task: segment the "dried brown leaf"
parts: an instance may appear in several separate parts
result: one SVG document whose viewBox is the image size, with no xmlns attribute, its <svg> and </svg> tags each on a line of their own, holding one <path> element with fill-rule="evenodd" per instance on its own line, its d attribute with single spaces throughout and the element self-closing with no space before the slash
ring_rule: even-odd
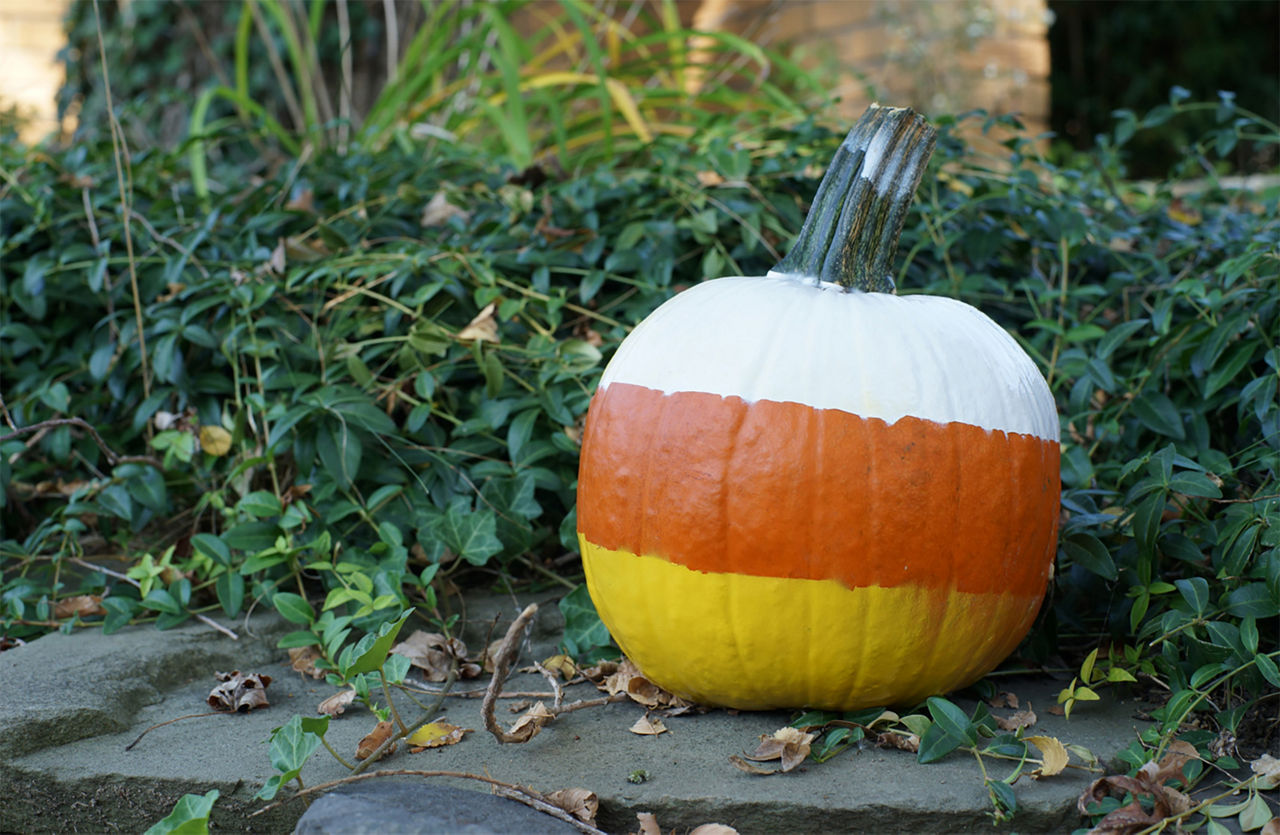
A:
<svg viewBox="0 0 1280 835">
<path fill-rule="evenodd" d="M 651 718 L 647 715 L 639 718 L 629 729 L 630 732 L 639 735 L 658 735 L 668 731 L 664 723 L 658 718 Z"/>
<path fill-rule="evenodd" d="M 1264 754 L 1257 759 L 1250 762 L 1250 768 L 1254 775 L 1253 780 L 1256 787 L 1262 790 L 1271 790 L 1280 785 L 1280 760 L 1268 754 Z"/>
<path fill-rule="evenodd" d="M 356 759 L 363 760 L 371 756 L 393 733 L 393 724 L 390 720 L 378 722 L 374 729 L 359 742 L 356 754 Z M 392 744 L 380 757 L 386 757 L 395 751 L 396 745 Z"/>
<path fill-rule="evenodd" d="M 1090 832 L 1091 835 L 1132 835 L 1160 822 L 1165 816 L 1146 812 L 1142 807 L 1139 801 L 1134 801 L 1113 811 L 1100 820 Z"/>
<path fill-rule="evenodd" d="M 526 742 L 531 739 L 547 724 L 554 719 L 554 715 L 547 708 L 543 702 L 538 701 L 514 722 L 508 733 L 512 736 L 517 737 L 516 742 Z"/>
<path fill-rule="evenodd" d="M 550 672 L 557 673 L 566 681 L 572 679 L 577 673 L 578 668 L 575 662 L 569 656 L 562 654 L 558 654 L 552 656 L 541 662 L 541 666 Z"/>
<path fill-rule="evenodd" d="M 496 317 L 497 302 L 490 302 L 456 335 L 459 340 L 475 340 L 495 343 L 499 342 L 498 333 L 498 325 Z"/>
<path fill-rule="evenodd" d="M 1063 743 L 1054 737 L 1042 736 L 1029 736 L 1024 738 L 1041 752 L 1042 766 L 1033 772 L 1033 778 L 1038 779 L 1059 774 L 1065 769 L 1069 761 L 1069 754 Z"/>
<path fill-rule="evenodd" d="M 323 657 L 321 653 L 313 646 L 289 648 L 288 652 L 292 669 L 305 676 L 309 676 L 314 679 L 319 679 L 325 677 L 325 671 L 316 668 L 315 662 Z"/>
<path fill-rule="evenodd" d="M 1049 714 L 1057 716 L 1063 716 L 1065 713 L 1065 708 L 1061 705 L 1053 705 L 1048 708 L 1047 711 Z"/>
<path fill-rule="evenodd" d="M 454 217 L 460 217 L 464 223 L 469 219 L 471 213 L 449 202 L 445 190 L 436 192 L 424 208 L 420 222 L 421 227 L 434 227 L 443 225 Z"/>
<path fill-rule="evenodd" d="M 768 769 L 762 768 L 750 762 L 738 755 L 730 755 L 728 758 L 730 763 L 740 770 L 753 775 L 766 776 L 779 773 L 781 769 Z"/>
<path fill-rule="evenodd" d="M 1274 817 L 1264 825 L 1259 832 L 1259 835 L 1280 835 L 1280 817 Z"/>
<path fill-rule="evenodd" d="M 645 812 L 641 812 L 636 815 L 640 826 L 639 835 L 662 835 L 662 831 L 656 820 L 655 816 L 651 813 Z"/>
<path fill-rule="evenodd" d="M 474 731 L 441 721 L 437 721 L 423 725 L 406 738 L 406 744 L 410 746 L 410 752 L 415 754 L 427 749 L 448 746 L 460 742 L 467 733 Z"/>
<path fill-rule="evenodd" d="M 101 604 L 101 595 L 79 595 L 58 600 L 54 607 L 54 617 L 58 619 L 69 618 L 76 614 L 82 617 L 89 616 L 102 615 L 106 613 Z"/>
<path fill-rule="evenodd" d="M 1172 742 L 1157 765 L 1149 762 L 1142 767 L 1141 771 L 1150 775 L 1151 782 L 1158 785 L 1173 779 L 1185 785 L 1186 779 L 1183 770 L 1184 765 L 1191 760 L 1200 758 L 1194 746 L 1182 740 Z"/>
<path fill-rule="evenodd" d="M 1029 701 L 1028 706 L 1025 710 L 1018 711 L 1006 718 L 998 716 L 994 717 L 997 727 L 1006 731 L 1015 731 L 1035 725 L 1037 721 L 1037 717 Z"/>
<path fill-rule="evenodd" d="M 317 712 L 331 717 L 335 717 L 343 713 L 348 706 L 352 703 L 356 694 L 354 689 L 344 689 L 323 700 L 317 707 Z"/>
<path fill-rule="evenodd" d="M 543 796 L 546 800 L 582 821 L 594 825 L 599 803 L 597 795 L 592 791 L 581 788 L 572 788 L 554 791 Z"/>
<path fill-rule="evenodd" d="M 781 760 L 781 770 L 785 772 L 790 771 L 802 763 L 809 753 L 814 734 L 804 732 L 789 726 L 778 729 L 772 736 L 762 736 L 761 741 L 755 752 L 745 757 L 758 762 L 776 759 Z"/>
<path fill-rule="evenodd" d="M 1007 708 L 1018 709 L 1020 704 L 1018 697 L 1013 693 L 1006 691 L 1001 691 L 987 701 L 988 706 L 992 708 Z"/>
<path fill-rule="evenodd" d="M 913 753 L 919 753 L 920 738 L 914 734 L 902 734 L 891 731 L 878 733 L 875 741 L 878 746 L 898 749 Z"/>
<path fill-rule="evenodd" d="M 254 709 L 269 706 L 266 690 L 272 680 L 271 675 L 251 674 L 243 675 L 237 670 L 230 673 L 216 672 L 215 676 L 221 683 L 213 689 L 207 699 L 208 704 L 216 710 L 225 711 L 248 712 Z"/>
<path fill-rule="evenodd" d="M 480 665 L 466 660 L 467 647 L 459 638 L 449 638 L 439 633 L 430 633 L 423 630 L 415 630 L 410 636 L 392 647 L 391 652 L 401 655 L 409 659 L 411 665 L 422 670 L 424 678 L 432 682 L 441 682 L 446 680 L 453 665 L 457 664 L 459 679 L 477 678 L 481 671 Z"/>
<path fill-rule="evenodd" d="M 600 689 L 604 689 L 603 682 L 610 676 L 617 671 L 620 665 L 618 661 L 602 661 L 589 667 L 580 668 L 579 672 L 586 678 L 596 684 Z"/>
</svg>

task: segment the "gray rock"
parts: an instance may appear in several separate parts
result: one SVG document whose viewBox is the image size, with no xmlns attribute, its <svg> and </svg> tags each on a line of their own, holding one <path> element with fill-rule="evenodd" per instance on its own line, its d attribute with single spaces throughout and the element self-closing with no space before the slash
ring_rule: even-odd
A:
<svg viewBox="0 0 1280 835">
<path fill-rule="evenodd" d="M 412 779 L 384 778 L 344 786 L 319 798 L 300 818 L 294 830 L 295 835 L 397 835 L 404 833 L 432 835 L 504 835 L 511 832 L 532 835 L 569 835 L 578 831 L 574 826 L 515 801 L 490 794 Z"/>
</svg>

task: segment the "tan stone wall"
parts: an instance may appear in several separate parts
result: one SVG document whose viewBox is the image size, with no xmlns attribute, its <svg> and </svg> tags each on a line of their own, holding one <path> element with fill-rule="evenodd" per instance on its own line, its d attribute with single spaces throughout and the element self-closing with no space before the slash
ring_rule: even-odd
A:
<svg viewBox="0 0 1280 835">
<path fill-rule="evenodd" d="M 55 95 L 64 77 L 56 56 L 64 42 L 62 24 L 70 0 L 0 0 L 0 109 L 17 108 L 32 119 L 21 135 L 24 140 L 33 141 L 57 129 Z"/>
<path fill-rule="evenodd" d="M 842 112 L 852 119 L 874 99 L 893 104 L 908 104 L 929 113 L 957 112 L 980 107 L 996 113 L 1018 113 L 1032 130 L 1046 130 L 1049 111 L 1048 0 L 702 0 L 695 14 L 770 47 L 790 46 L 802 64 L 813 71 L 842 98 Z"/>
</svg>

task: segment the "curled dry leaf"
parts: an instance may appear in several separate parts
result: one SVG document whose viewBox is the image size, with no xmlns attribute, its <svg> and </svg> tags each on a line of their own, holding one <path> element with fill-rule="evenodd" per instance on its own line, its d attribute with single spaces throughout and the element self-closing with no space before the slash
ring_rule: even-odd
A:
<svg viewBox="0 0 1280 835">
<path fill-rule="evenodd" d="M 786 726 L 778 730 L 771 736 L 762 736 L 760 744 L 752 754 L 746 755 L 747 759 L 759 762 L 780 759 L 782 772 L 789 772 L 802 763 L 809 753 L 814 734 L 804 732 L 792 727 Z"/>
<path fill-rule="evenodd" d="M 1008 731 L 1015 731 L 1035 725 L 1037 721 L 1037 717 L 1029 701 L 1028 706 L 1025 710 L 1021 710 L 1016 712 L 1007 718 L 998 716 L 994 717 L 996 724 L 1001 730 Z"/>
<path fill-rule="evenodd" d="M 581 788 L 572 788 L 554 791 L 544 796 L 545 800 L 569 813 L 578 819 L 594 826 L 599 804 L 597 795 L 592 791 Z"/>
<path fill-rule="evenodd" d="M 920 738 L 914 734 L 903 734 L 890 731 L 886 731 L 878 734 L 875 741 L 878 746 L 898 749 L 912 753 L 919 753 Z"/>
<path fill-rule="evenodd" d="M 419 728 L 406 738 L 406 742 L 410 747 L 410 753 L 418 753 L 429 748 L 434 748 L 452 745 L 461 741 L 466 733 L 474 731 L 441 721 L 426 724 Z"/>
<path fill-rule="evenodd" d="M 498 335 L 498 325 L 496 317 L 497 302 L 490 302 L 456 335 L 459 340 L 475 340 L 496 343 L 500 341 Z"/>
<path fill-rule="evenodd" d="M 621 693 L 627 695 L 631 700 L 651 709 L 659 708 L 681 712 L 688 710 L 692 704 L 658 686 L 645 677 L 630 660 L 626 658 L 616 669 L 596 685 L 610 695 Z"/>
<path fill-rule="evenodd" d="M 413 666 L 422 670 L 424 678 L 432 682 L 445 681 L 453 664 L 457 663 L 459 678 L 466 679 L 478 677 L 481 671 L 481 666 L 466 659 L 467 651 L 466 645 L 459 638 L 447 638 L 439 633 L 430 633 L 416 629 L 409 637 L 392 647 L 391 652 L 407 657 Z"/>
<path fill-rule="evenodd" d="M 669 731 L 660 718 L 651 718 L 646 714 L 637 720 L 629 729 L 630 732 L 639 735 L 658 735 Z"/>
<path fill-rule="evenodd" d="M 1136 800 L 1109 813 L 1089 831 L 1089 835 L 1133 835 L 1159 823 L 1166 817 L 1155 812 L 1148 813 L 1142 807 L 1139 801 Z"/>
<path fill-rule="evenodd" d="M 314 679 L 319 679 L 325 677 L 325 671 L 316 668 L 315 662 L 323 657 L 314 646 L 289 648 L 288 652 L 292 669 L 305 676 L 309 676 Z"/>
<path fill-rule="evenodd" d="M 380 721 L 371 732 L 364 737 L 358 744 L 356 755 L 356 760 L 364 760 L 371 756 L 393 733 L 393 725 L 391 721 Z M 384 758 L 395 751 L 396 745 L 392 744 L 387 750 L 383 752 L 380 758 Z"/>
<path fill-rule="evenodd" d="M 469 219 L 470 213 L 450 203 L 444 190 L 440 190 L 434 195 L 424 208 L 420 222 L 421 227 L 435 227 L 443 225 L 453 217 L 460 217 L 464 223 Z"/>
<path fill-rule="evenodd" d="M 640 828 L 639 835 L 662 835 L 662 831 L 656 820 L 656 818 L 652 813 L 642 812 L 636 815 Z"/>
<path fill-rule="evenodd" d="M 559 674 L 563 679 L 567 681 L 573 678 L 577 675 L 578 669 L 576 664 L 569 656 L 562 654 L 557 654 L 543 661 L 540 665 L 547 670 Z"/>
<path fill-rule="evenodd" d="M 512 736 L 517 737 L 516 742 L 526 742 L 531 739 L 547 724 L 555 717 L 542 701 L 538 701 L 521 716 L 517 719 L 508 732 Z"/>
<path fill-rule="evenodd" d="M 335 717 L 343 713 L 348 706 L 352 703 L 356 694 L 354 689 L 344 689 L 323 700 L 317 707 L 317 712 L 331 717 Z"/>
<path fill-rule="evenodd" d="M 1259 835 L 1280 835 L 1280 817 L 1274 817 L 1264 825 L 1259 832 Z"/>
<path fill-rule="evenodd" d="M 988 706 L 992 708 L 1007 708 L 1018 709 L 1020 704 L 1018 697 L 1013 693 L 1006 691 L 1001 691 L 987 701 Z"/>
<path fill-rule="evenodd" d="M 1041 752 L 1042 766 L 1031 773 L 1035 779 L 1052 776 L 1059 774 L 1066 768 L 1069 760 L 1069 755 L 1065 746 L 1057 738 L 1045 736 L 1029 736 L 1024 739 L 1036 747 Z"/>
<path fill-rule="evenodd" d="M 265 692 L 272 680 L 271 676 L 259 674 L 243 675 L 237 670 L 230 673 L 216 672 L 215 676 L 221 683 L 213 689 L 207 699 L 208 704 L 216 710 L 223 711 L 247 712 L 257 708 L 270 706 Z"/>
<path fill-rule="evenodd" d="M 79 595 L 58 600 L 55 604 L 53 614 L 56 619 L 70 618 L 74 615 L 84 616 L 93 616 L 106 614 L 105 610 L 101 605 L 101 595 Z"/>
<path fill-rule="evenodd" d="M 590 681 L 594 683 L 601 689 L 605 689 L 602 685 L 605 680 L 619 669 L 620 663 L 616 661 L 605 660 L 591 666 L 578 669 L 580 674 Z"/>
<path fill-rule="evenodd" d="M 1268 754 L 1264 754 L 1249 764 L 1254 775 L 1253 780 L 1256 787 L 1262 790 L 1271 790 L 1280 785 L 1280 760 Z"/>
<path fill-rule="evenodd" d="M 738 755 L 730 755 L 728 758 L 730 763 L 736 768 L 749 774 L 755 775 L 766 776 L 780 773 L 780 769 L 769 769 L 761 767 L 750 762 Z"/>
</svg>

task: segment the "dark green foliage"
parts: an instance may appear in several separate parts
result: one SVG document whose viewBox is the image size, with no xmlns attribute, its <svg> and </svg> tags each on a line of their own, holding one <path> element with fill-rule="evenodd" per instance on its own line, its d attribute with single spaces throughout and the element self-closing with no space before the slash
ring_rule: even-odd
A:
<svg viewBox="0 0 1280 835">
<path fill-rule="evenodd" d="M 1233 91 L 1239 104 L 1275 122 L 1280 120 L 1280 6 L 1270 0 L 1181 0 L 1173 4 L 1148 0 L 1050 0 L 1053 22 L 1050 27 L 1052 130 L 1079 150 L 1093 147 L 1097 135 L 1111 132 L 1114 111 L 1122 109 L 1144 112 L 1163 101 L 1169 88 L 1182 85 L 1196 99 L 1212 99 L 1222 90 Z M 1183 155 L 1185 147 L 1214 125 L 1208 114 L 1165 124 L 1137 138 L 1132 162 L 1136 177 L 1159 177 Z M 1250 172 L 1264 171 L 1278 163 L 1275 145 L 1243 141 L 1225 159 L 1232 169 Z"/>
</svg>

